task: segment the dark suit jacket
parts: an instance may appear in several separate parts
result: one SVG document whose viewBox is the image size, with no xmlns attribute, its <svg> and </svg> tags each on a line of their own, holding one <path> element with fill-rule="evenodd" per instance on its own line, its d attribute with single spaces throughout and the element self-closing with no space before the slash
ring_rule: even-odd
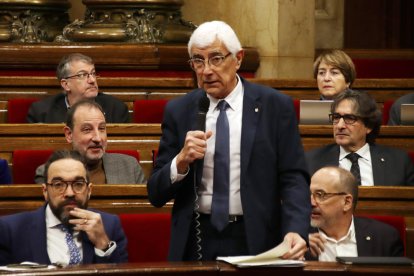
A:
<svg viewBox="0 0 414 276">
<path fill-rule="evenodd" d="M 288 232 L 297 232 L 307 241 L 310 213 L 309 176 L 307 172 L 303 149 L 298 130 L 295 112 L 291 98 L 280 93 L 270 88 L 250 83 L 242 79 L 244 90 L 241 143 L 240 183 L 241 197 L 249 251 L 250 254 L 257 254 L 276 246 Z M 170 180 L 170 167 L 172 159 L 177 155 L 183 146 L 186 134 L 190 130 L 195 129 L 198 103 L 204 92 L 199 88 L 180 98 L 171 101 L 167 104 L 162 127 L 163 131 L 155 167 L 147 185 L 150 202 L 155 206 L 160 207 L 170 200 L 174 198 L 174 205 L 172 213 L 172 229 L 169 255 L 169 259 L 174 261 L 182 260 L 189 233 L 194 207 L 194 170 L 192 165 L 189 173 L 182 181 L 172 184 Z M 201 171 L 197 173 L 199 184 L 201 177 Z M 198 171 L 201 166 L 196 166 Z"/>
<path fill-rule="evenodd" d="M 372 165 L 374 184 L 376 186 L 403 186 L 407 185 L 412 186 L 414 185 L 414 166 L 408 154 L 400 149 L 387 147 L 382 145 L 370 144 L 370 150 L 372 161 Z M 309 173 L 312 175 L 319 169 L 325 166 L 339 166 L 339 154 L 340 150 L 338 144 L 331 144 L 326 146 L 308 151 L 307 150 L 306 155 L 309 171 Z"/>
<path fill-rule="evenodd" d="M 65 101 L 65 93 L 59 93 L 59 94 L 49 97 L 40 101 L 34 102 L 29 109 L 27 117 L 27 122 L 32 123 L 62 123 L 66 122 L 66 117 L 67 109 Z M 95 101 L 100 104 L 105 113 L 105 118 L 107 123 L 129 123 L 130 119 L 127 106 L 121 101 L 113 96 L 102 93 L 98 93 Z"/>
<path fill-rule="evenodd" d="M 42 264 L 51 264 L 47 251 L 47 245 L 45 211 L 46 205 L 34 211 L 21 213 L 0 217 L 0 265 L 4 265 L 26 261 L 36 262 Z M 117 247 L 113 253 L 107 257 L 99 257 L 95 255 L 94 246 L 89 240 L 86 233 L 82 232 L 83 250 L 83 264 L 98 263 L 119 263 L 128 261 L 127 247 L 127 241 L 121 225 L 118 216 L 94 210 L 93 211 L 101 214 L 103 224 L 109 239 L 117 243 Z"/>
<path fill-rule="evenodd" d="M 396 256 L 404 256 L 404 245 L 397 230 L 393 227 L 385 223 L 370 218 L 356 217 L 354 215 L 354 222 L 358 256 L 373 256 L 377 257 Z M 311 257 L 309 253 L 306 253 L 306 260 L 318 260 L 318 258 Z M 318 231 L 317 229 L 313 228 L 309 231 L 314 233 Z"/>
</svg>

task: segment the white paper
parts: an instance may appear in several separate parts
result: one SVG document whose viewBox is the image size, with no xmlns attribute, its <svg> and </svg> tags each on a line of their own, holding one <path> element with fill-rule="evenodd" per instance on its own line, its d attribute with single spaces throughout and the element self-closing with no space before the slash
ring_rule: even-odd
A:
<svg viewBox="0 0 414 276">
<path fill-rule="evenodd" d="M 284 241 L 277 246 L 267 251 L 255 256 L 244 256 L 222 257 L 217 257 L 217 261 L 218 260 L 224 261 L 236 265 L 240 267 L 259 266 L 303 266 L 305 262 L 296 260 L 286 260 L 279 258 L 282 256 L 287 252 L 288 252 L 290 248 L 288 243 Z"/>
</svg>

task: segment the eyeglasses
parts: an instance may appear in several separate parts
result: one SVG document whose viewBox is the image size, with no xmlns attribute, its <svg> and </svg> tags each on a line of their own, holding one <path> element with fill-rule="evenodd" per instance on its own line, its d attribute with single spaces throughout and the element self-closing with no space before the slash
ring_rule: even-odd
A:
<svg viewBox="0 0 414 276">
<path fill-rule="evenodd" d="M 329 115 L 329 119 L 330 123 L 337 124 L 338 124 L 341 118 L 344 120 L 345 124 L 349 125 L 354 124 L 357 120 L 363 118 L 357 115 L 349 114 L 342 115 L 338 113 L 332 113 L 330 114 Z"/>
<path fill-rule="evenodd" d="M 83 193 L 88 183 L 85 179 L 79 179 L 77 180 L 72 181 L 56 180 L 52 181 L 52 183 L 45 183 L 50 186 L 51 186 L 54 191 L 54 192 L 61 193 L 63 194 L 66 190 L 69 184 L 70 185 L 75 194 L 76 193 Z"/>
<path fill-rule="evenodd" d="M 188 61 L 191 67 L 194 71 L 200 71 L 204 70 L 205 66 L 205 59 L 194 57 Z M 223 55 L 217 55 L 209 58 L 207 61 L 209 65 L 210 66 L 219 67 L 228 56 L 231 55 L 231 52 L 227 53 L 229 54 Z"/>
<path fill-rule="evenodd" d="M 84 80 L 89 78 L 90 77 L 94 78 L 95 79 L 99 77 L 96 72 L 89 73 L 83 72 L 84 73 L 80 73 L 70 76 L 63 78 L 65 79 L 76 78 L 80 80 Z"/>
<path fill-rule="evenodd" d="M 333 193 L 329 193 L 322 191 L 316 191 L 311 193 L 311 197 L 316 201 L 314 202 L 321 203 L 329 198 L 334 197 L 332 196 L 345 195 L 348 193 L 343 192 Z"/>
</svg>

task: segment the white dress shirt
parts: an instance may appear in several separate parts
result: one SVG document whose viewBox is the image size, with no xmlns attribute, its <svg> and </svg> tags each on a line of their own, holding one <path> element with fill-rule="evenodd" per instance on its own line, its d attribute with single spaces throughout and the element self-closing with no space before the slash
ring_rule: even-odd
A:
<svg viewBox="0 0 414 276">
<path fill-rule="evenodd" d="M 326 239 L 326 243 L 324 245 L 324 250 L 319 256 L 319 261 L 335 262 L 337 256 L 356 257 L 358 256 L 356 240 L 354 222 L 352 217 L 352 222 L 346 235 L 338 240 L 328 237 L 323 231 L 319 230 L 319 234 Z"/>
<path fill-rule="evenodd" d="M 367 143 L 357 151 L 355 152 L 361 156 L 358 160 L 358 163 L 360 168 L 361 182 L 361 186 L 374 186 L 373 172 L 372 165 L 372 160 L 370 152 L 370 148 L 368 143 Z M 349 171 L 351 167 L 352 163 L 346 156 L 351 152 L 346 151 L 344 148 L 340 147 L 339 163 L 339 167 L 341 167 Z"/>
<path fill-rule="evenodd" d="M 226 111 L 229 123 L 230 139 L 230 177 L 229 214 L 234 215 L 243 215 L 240 193 L 240 162 L 241 140 L 242 119 L 244 90 L 239 76 L 237 76 L 238 82 L 233 91 L 224 99 L 230 106 Z M 207 214 L 211 214 L 211 206 L 213 191 L 214 162 L 215 142 L 216 122 L 220 111 L 216 108 L 219 101 L 207 95 L 210 100 L 210 105 L 206 117 L 206 131 L 212 130 L 213 134 L 207 141 L 207 151 L 204 158 L 204 163 L 202 179 L 199 189 L 199 212 Z M 176 156 L 171 165 L 170 176 L 172 183 L 182 180 L 186 175 L 177 175 Z"/>
</svg>

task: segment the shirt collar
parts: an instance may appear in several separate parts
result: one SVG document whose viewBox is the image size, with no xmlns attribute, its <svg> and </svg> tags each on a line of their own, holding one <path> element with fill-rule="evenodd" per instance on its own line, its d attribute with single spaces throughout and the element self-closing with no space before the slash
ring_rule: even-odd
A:
<svg viewBox="0 0 414 276">
<path fill-rule="evenodd" d="M 227 102 L 232 110 L 236 110 L 240 109 L 242 105 L 242 99 L 244 98 L 239 96 L 244 94 L 243 93 L 243 86 L 240 78 L 236 73 L 237 80 L 237 84 L 235 87 L 227 97 L 223 99 Z M 221 100 L 214 98 L 207 94 L 207 96 L 210 100 L 211 105 L 210 103 L 211 110 L 215 110 L 219 101 Z"/>
<path fill-rule="evenodd" d="M 327 240 L 333 243 L 350 242 L 356 243 L 355 229 L 354 224 L 354 219 L 352 215 L 352 218 L 350 226 L 348 230 L 347 234 L 338 240 L 333 239 L 335 238 L 328 237 L 320 228 L 319 231 L 320 235 L 326 239 Z"/>
<path fill-rule="evenodd" d="M 368 143 L 367 143 L 357 151 L 356 152 L 359 156 L 367 161 L 370 161 L 370 147 Z M 340 151 L 339 160 L 341 161 L 351 152 L 347 151 L 341 146 L 340 147 Z"/>
<path fill-rule="evenodd" d="M 49 204 L 47 204 L 45 215 L 46 219 L 46 227 L 49 228 L 53 228 L 57 226 L 58 225 L 62 224 L 60 220 L 54 215 L 51 209 Z"/>
</svg>

